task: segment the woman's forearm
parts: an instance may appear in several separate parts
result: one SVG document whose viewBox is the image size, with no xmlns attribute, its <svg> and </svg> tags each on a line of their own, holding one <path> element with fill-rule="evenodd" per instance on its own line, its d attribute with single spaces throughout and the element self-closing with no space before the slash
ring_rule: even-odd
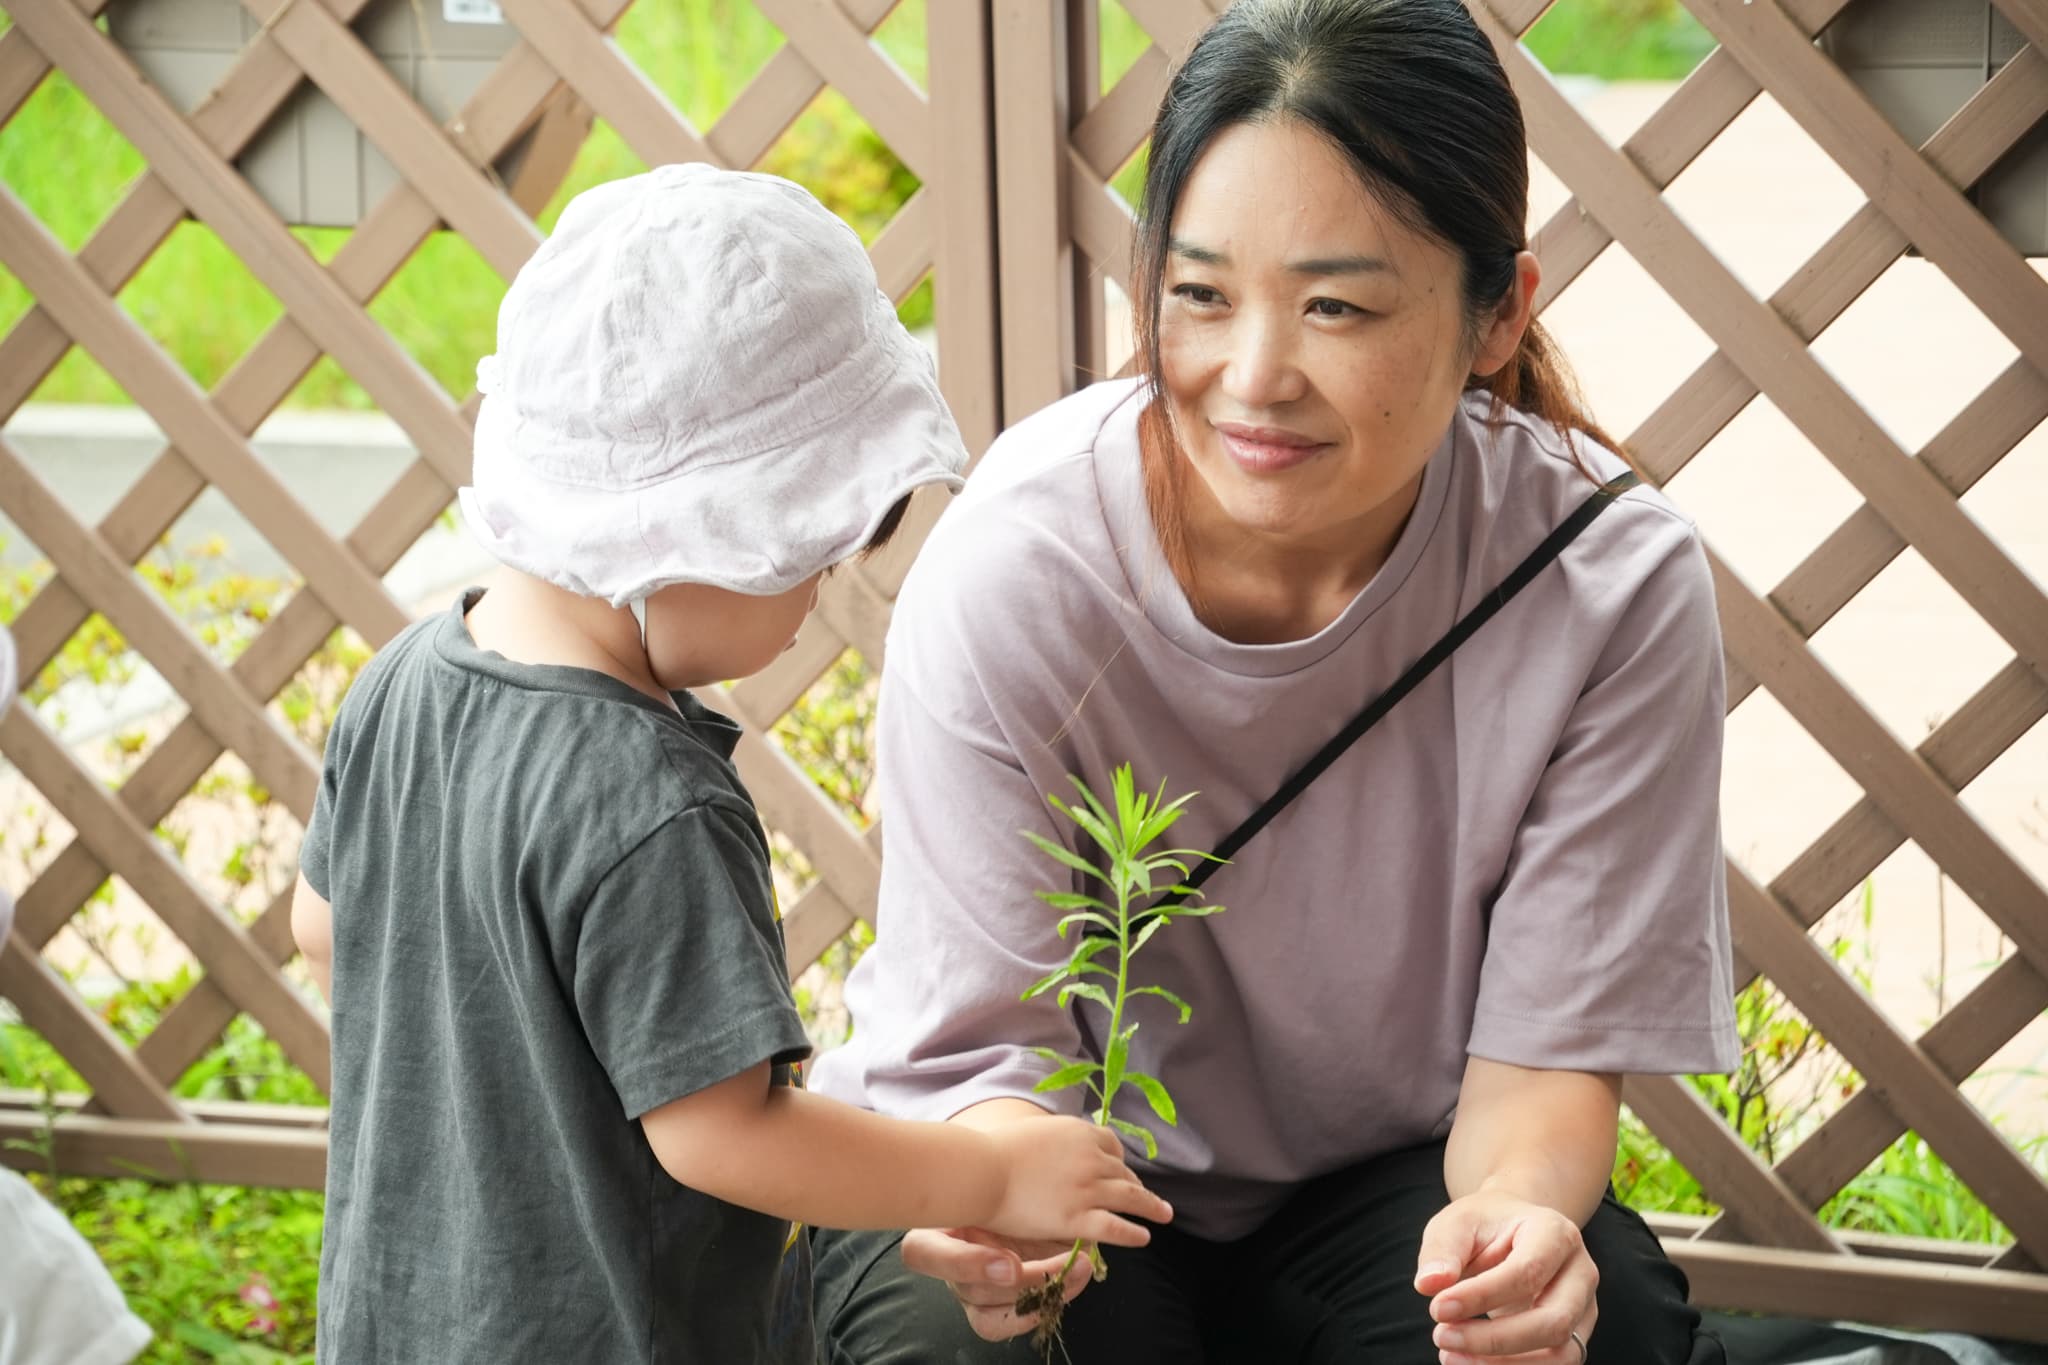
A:
<svg viewBox="0 0 2048 1365">
<path fill-rule="evenodd" d="M 1445 1180 L 1453 1200 L 1487 1189 L 1499 1191 L 1558 1210 L 1582 1226 L 1598 1206 L 1611 1178 L 1616 1143 L 1620 1086 L 1619 1077 L 1581 1072 L 1532 1070 L 1473 1057 L 1468 1063 L 1458 1110 L 1446 1149 Z"/>
</svg>

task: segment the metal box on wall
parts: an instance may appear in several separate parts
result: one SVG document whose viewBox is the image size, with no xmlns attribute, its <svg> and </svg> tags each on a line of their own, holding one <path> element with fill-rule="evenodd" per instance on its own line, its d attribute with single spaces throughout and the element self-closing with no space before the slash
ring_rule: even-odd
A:
<svg viewBox="0 0 2048 1365">
<path fill-rule="evenodd" d="M 1988 0 L 1855 0 L 1821 35 L 1820 44 L 1915 147 L 1932 135 L 2027 44 L 2025 39 Z M 2048 122 L 2031 129 L 1979 182 L 1969 195 L 1994 226 L 2025 255 L 2048 256 Z"/>
<path fill-rule="evenodd" d="M 289 224 L 351 227 L 400 180 L 397 171 L 329 98 L 308 81 L 299 87 L 235 161 L 240 171 Z M 368 48 L 438 123 L 451 118 L 519 39 L 491 0 L 373 0 L 351 26 Z M 106 11 L 110 33 L 172 102 L 187 112 L 202 101 L 263 26 L 236 0 L 116 0 Z M 498 173 L 509 182 L 524 150 L 524 139 L 499 160 Z"/>
</svg>

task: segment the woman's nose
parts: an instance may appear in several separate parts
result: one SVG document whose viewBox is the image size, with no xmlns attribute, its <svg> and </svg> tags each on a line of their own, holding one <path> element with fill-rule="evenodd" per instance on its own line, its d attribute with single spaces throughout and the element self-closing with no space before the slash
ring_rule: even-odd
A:
<svg viewBox="0 0 2048 1365">
<path fill-rule="evenodd" d="M 1228 397 L 1247 408 L 1270 408 L 1301 397 L 1306 385 L 1297 350 L 1298 330 L 1273 317 L 1249 316 L 1232 328 L 1227 343 L 1229 349 L 1223 373 L 1223 386 Z"/>
</svg>

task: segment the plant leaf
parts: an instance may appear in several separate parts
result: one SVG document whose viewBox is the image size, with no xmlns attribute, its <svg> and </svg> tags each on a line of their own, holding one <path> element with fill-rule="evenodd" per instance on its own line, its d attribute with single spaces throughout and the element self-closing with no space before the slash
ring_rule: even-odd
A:
<svg viewBox="0 0 2048 1365">
<path fill-rule="evenodd" d="M 1092 923 L 1101 927 L 1113 936 L 1116 932 L 1116 926 L 1102 914 L 1091 911 L 1078 911 L 1061 919 L 1055 929 L 1060 939 L 1065 939 L 1070 926 L 1076 922 Z"/>
<path fill-rule="evenodd" d="M 1108 884 L 1109 879 L 1105 874 L 1081 857 L 1065 847 L 1032 831 L 1019 832 L 1043 852 L 1065 866 Z"/>
<path fill-rule="evenodd" d="M 1172 906 L 1169 912 L 1173 918 L 1190 917 L 1205 917 L 1223 912 L 1225 906 L 1201 902 L 1184 902 Z"/>
<path fill-rule="evenodd" d="M 1114 828 L 1115 820 L 1103 803 L 1087 785 L 1078 777 L 1069 774 L 1069 781 L 1076 789 L 1090 810 L 1107 829 Z"/>
<path fill-rule="evenodd" d="M 1053 1049 L 1045 1047 L 1030 1047 L 1029 1051 L 1045 1060 L 1050 1061 L 1056 1067 L 1063 1067 L 1070 1064 L 1070 1059 Z"/>
<path fill-rule="evenodd" d="M 1106 1099 L 1112 1099 L 1125 1076 L 1129 1044 L 1128 1034 L 1120 1034 L 1112 1037 L 1106 1050 L 1103 1086 Z"/>
<path fill-rule="evenodd" d="M 1130 994 L 1137 995 L 1142 994 L 1159 996 L 1178 1008 L 1179 1012 L 1179 1023 L 1186 1024 L 1191 1016 L 1192 1007 L 1177 995 L 1163 987 L 1152 985 L 1133 989 Z"/>
<path fill-rule="evenodd" d="M 1073 997 L 1077 996 L 1097 1002 L 1106 1010 L 1113 1009 L 1112 1004 L 1106 992 L 1101 987 L 1091 983 L 1069 982 L 1060 989 L 1057 1001 L 1060 1006 L 1065 1007 Z"/>
<path fill-rule="evenodd" d="M 1157 1078 L 1146 1073 L 1133 1070 L 1126 1073 L 1123 1079 L 1136 1086 L 1144 1093 L 1151 1107 L 1160 1119 L 1169 1125 L 1177 1126 L 1177 1112 L 1175 1104 L 1163 1083 Z"/>
<path fill-rule="evenodd" d="M 1049 796 L 1048 801 L 1057 810 L 1071 820 L 1107 852 L 1114 856 L 1119 850 L 1119 844 L 1109 827 L 1089 810 L 1069 805 L 1056 796 Z"/>
<path fill-rule="evenodd" d="M 1125 1135 L 1138 1139 L 1142 1142 L 1148 1159 L 1156 1160 L 1158 1152 L 1156 1140 L 1150 1130 L 1139 1124 L 1111 1116 L 1109 1120 L 1110 1125 Z"/>
<path fill-rule="evenodd" d="M 1170 921 L 1171 916 L 1165 911 L 1155 913 L 1145 921 L 1132 944 L 1129 955 L 1134 956 L 1157 930 Z"/>
<path fill-rule="evenodd" d="M 1021 1000 L 1031 1000 L 1069 976 L 1072 966 L 1071 962 L 1058 968 L 1033 984 L 1020 996 Z"/>
<path fill-rule="evenodd" d="M 1058 909 L 1096 908 L 1106 912 L 1111 910 L 1110 906 L 1098 898 L 1079 893 L 1047 891 L 1042 890 L 1035 893 L 1038 899 Z"/>
<path fill-rule="evenodd" d="M 1077 1062 L 1067 1064 L 1035 1085 L 1034 1092 L 1043 1093 L 1071 1087 L 1086 1082 L 1099 1068 L 1098 1064 L 1091 1062 Z"/>
</svg>

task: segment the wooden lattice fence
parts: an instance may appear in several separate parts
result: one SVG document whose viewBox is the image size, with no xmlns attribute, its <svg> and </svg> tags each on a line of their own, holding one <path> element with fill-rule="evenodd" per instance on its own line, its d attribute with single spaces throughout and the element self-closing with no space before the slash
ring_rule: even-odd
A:
<svg viewBox="0 0 2048 1365">
<path fill-rule="evenodd" d="M 204 101 L 181 111 L 93 21 L 106 0 L 16 0 L 0 49 L 0 125 L 58 67 L 147 159 L 149 170 L 75 254 L 0 187 L 0 261 L 37 300 L 0 342 L 0 418 L 16 411 L 71 345 L 90 351 L 171 441 L 98 525 L 84 525 L 1 438 L 0 510 L 26 529 L 57 571 L 13 623 L 28 680 L 98 611 L 173 685 L 190 711 L 112 791 L 22 702 L 0 717 L 0 751 L 78 833 L 27 885 L 0 960 L 0 991 L 90 1085 L 55 1125 L 57 1161 L 83 1174 L 151 1170 L 228 1182 L 318 1185 L 325 1157 L 321 1112 L 179 1101 L 169 1088 L 239 1013 L 250 1016 L 324 1089 L 325 1025 L 280 970 L 292 953 L 284 895 L 247 926 L 213 899 L 151 830 L 229 752 L 301 822 L 310 814 L 318 759 L 266 707 L 340 624 L 379 645 L 407 622 L 382 577 L 443 512 L 467 471 L 475 398 L 452 402 L 364 307 L 438 228 L 452 228 L 507 279 L 540 239 L 534 222 L 596 117 L 645 160 L 755 165 L 821 89 L 840 92 L 923 184 L 871 247 L 884 287 L 899 299 L 934 274 L 941 378 L 971 444 L 1125 360 L 1117 303 L 1129 275 L 1129 208 L 1108 185 L 1141 147 L 1169 70 L 1223 0 L 1124 0 L 1155 45 L 1103 90 L 1098 0 L 928 0 L 929 90 L 920 90 L 868 40 L 895 0 L 754 0 L 788 40 L 719 119 L 697 130 L 606 35 L 628 0 L 504 0 L 520 39 L 452 119 L 438 123 L 385 70 L 351 28 L 366 0 L 241 0 L 259 30 Z M 1766 976 L 1863 1077 L 1860 1090 L 1775 1164 L 1762 1160 L 1681 1080 L 1631 1079 L 1626 1099 L 1724 1210 L 1715 1218 L 1657 1222 L 1703 1302 L 2048 1337 L 2048 1182 L 1958 1087 L 2048 1005 L 2048 889 L 1958 795 L 2048 714 L 2048 597 L 1958 503 L 2048 416 L 2048 286 L 1963 194 L 2048 115 L 2048 0 L 1995 0 L 2028 43 L 1919 149 L 1910 145 L 1811 40 L 1849 0 L 1686 0 L 1719 45 L 1619 148 L 1604 139 L 1516 41 L 1546 8 L 1541 0 L 1469 0 L 1522 94 L 1535 152 L 1573 196 L 1535 234 L 1550 306 L 1613 244 L 1626 251 L 1712 342 L 1711 354 L 1628 437 L 1651 479 L 1670 481 L 1759 396 L 1774 404 L 1863 500 L 1774 590 L 1759 594 L 1716 557 L 1733 710 L 1761 688 L 1852 778 L 1860 794 L 1810 847 L 1765 882 L 1729 860 L 1740 983 Z M 786 916 L 793 971 L 812 962 L 874 905 L 878 840 L 856 828 L 764 734 L 849 647 L 879 666 L 891 599 L 919 536 L 888 559 L 836 577 L 794 652 L 723 699 L 749 725 L 740 765 L 770 824 L 800 848 L 818 877 Z M 1911 245 L 2009 340 L 2018 356 L 1917 453 L 1909 453 L 1808 349 Z M 1673 207 L 1665 190 L 1765 93 L 1858 185 L 1868 201 L 1766 300 L 1746 288 Z M 1895 738 L 1808 642 L 1910 547 L 2001 640 L 2011 659 L 1915 747 Z M 1809 931 L 1907 840 L 1924 850 L 2012 944 L 1996 968 L 1916 1038 L 1882 1012 Z M 335 357 L 421 453 L 346 537 L 329 536 L 254 454 L 248 437 L 322 355 Z M 231 666 L 221 666 L 132 569 L 205 488 L 219 489 L 305 580 Z M 216 387 L 205 393 L 126 315 L 114 297 L 187 214 L 208 225 L 287 310 Z M 300 245 L 234 164 L 304 80 L 319 86 L 401 176 L 325 266 Z M 128 1047 L 45 960 L 44 949 L 110 875 L 135 889 L 205 971 L 139 1046 Z M 2015 1235 L 2006 1249 L 1840 1235 L 1814 1212 L 1907 1130 L 1920 1134 Z M 0 1139 L 30 1136 L 42 1122 L 33 1096 L 0 1093 Z M 530 134 L 510 184 L 492 168 Z"/>
</svg>

